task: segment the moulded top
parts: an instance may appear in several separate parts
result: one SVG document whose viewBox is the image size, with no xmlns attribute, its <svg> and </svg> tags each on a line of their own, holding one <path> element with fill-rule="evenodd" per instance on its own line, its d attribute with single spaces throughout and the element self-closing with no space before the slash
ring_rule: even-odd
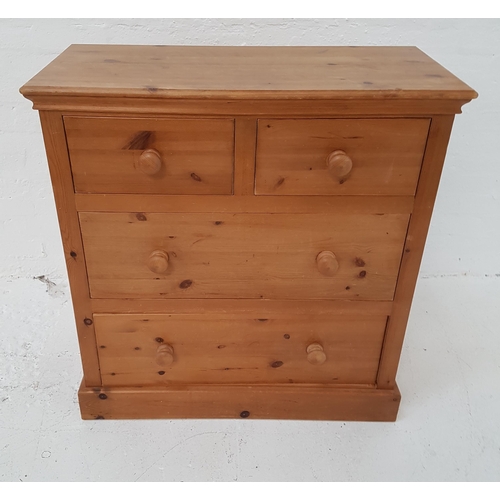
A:
<svg viewBox="0 0 500 500">
<path fill-rule="evenodd" d="M 72 45 L 21 88 L 21 93 L 28 98 L 39 96 L 82 96 L 149 97 L 239 99 L 380 99 L 455 99 L 465 101 L 478 97 L 475 91 L 416 47 L 273 47 L 251 46 L 228 47 L 224 46 Z"/>
</svg>

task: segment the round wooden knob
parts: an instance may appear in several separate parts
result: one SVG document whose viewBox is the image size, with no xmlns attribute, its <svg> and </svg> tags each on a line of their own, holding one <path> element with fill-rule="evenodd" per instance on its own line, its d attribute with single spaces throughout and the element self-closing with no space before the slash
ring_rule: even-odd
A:
<svg viewBox="0 0 500 500">
<path fill-rule="evenodd" d="M 323 364 L 326 360 L 326 355 L 323 348 L 321 344 L 317 343 L 313 343 L 308 346 L 306 350 L 307 354 L 307 358 L 308 362 L 314 365 L 318 365 Z"/>
<path fill-rule="evenodd" d="M 149 256 L 147 264 L 149 269 L 153 272 L 159 274 L 163 274 L 167 272 L 169 264 L 169 258 L 168 253 L 162 250 L 155 250 Z"/>
<path fill-rule="evenodd" d="M 156 361 L 157 364 L 164 367 L 172 365 L 174 361 L 174 351 L 172 346 L 168 344 L 162 344 L 157 348 Z"/>
<path fill-rule="evenodd" d="M 323 275 L 331 277 L 335 275 L 339 268 L 339 264 L 337 259 L 334 253 L 330 251 L 323 251 L 318 254 L 316 259 L 318 270 Z"/>
<path fill-rule="evenodd" d="M 141 154 L 138 160 L 138 169 L 142 172 L 147 175 L 154 175 L 158 173 L 161 169 L 162 165 L 162 161 L 160 153 L 154 149 L 145 149 Z"/>
<path fill-rule="evenodd" d="M 351 159 L 344 151 L 340 150 L 336 150 L 329 155 L 326 160 L 327 168 L 330 174 L 342 184 L 350 175 L 352 170 L 353 164 Z"/>
</svg>

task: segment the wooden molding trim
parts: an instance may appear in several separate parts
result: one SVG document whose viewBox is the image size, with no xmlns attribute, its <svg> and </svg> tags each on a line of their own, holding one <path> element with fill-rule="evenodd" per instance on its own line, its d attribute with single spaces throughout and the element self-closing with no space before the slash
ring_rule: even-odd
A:
<svg viewBox="0 0 500 500">
<path fill-rule="evenodd" d="M 459 114 L 463 105 L 471 99 L 434 99 L 430 100 L 414 99 L 373 99 L 369 100 L 349 99 L 252 99 L 244 100 L 204 99 L 168 99 L 129 97 L 83 97 L 43 95 L 30 94 L 25 96 L 33 101 L 33 109 L 42 110 L 58 110 L 66 114 L 70 113 L 84 116 L 114 114 L 122 114 L 131 115 L 140 114 L 168 116 L 187 115 L 210 117 L 223 115 L 240 116 L 273 116 L 274 118 L 300 116 L 308 116 L 333 118 L 343 116 L 396 116 L 415 117 L 439 114 Z"/>
<path fill-rule="evenodd" d="M 381 421 L 392 422 L 396 420 L 401 398 L 398 388 L 383 390 L 368 387 L 350 388 L 337 388 L 330 386 L 284 385 L 217 385 L 180 386 L 167 388 L 90 388 L 80 387 L 79 398 L 82 418 L 87 420 L 104 419 L 123 419 L 146 418 L 150 419 L 199 418 L 236 418 L 318 420 Z"/>
</svg>

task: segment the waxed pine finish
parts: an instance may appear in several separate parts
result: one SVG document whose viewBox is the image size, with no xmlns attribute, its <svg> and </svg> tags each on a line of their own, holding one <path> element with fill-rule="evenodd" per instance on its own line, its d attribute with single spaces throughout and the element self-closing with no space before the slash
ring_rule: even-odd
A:
<svg viewBox="0 0 500 500">
<path fill-rule="evenodd" d="M 79 394 L 82 418 L 257 418 L 395 421 L 400 403 L 396 375 L 410 307 L 454 117 L 477 93 L 415 47 L 212 47 L 72 45 L 20 90 L 39 110 L 69 276 L 84 375 Z"/>
</svg>

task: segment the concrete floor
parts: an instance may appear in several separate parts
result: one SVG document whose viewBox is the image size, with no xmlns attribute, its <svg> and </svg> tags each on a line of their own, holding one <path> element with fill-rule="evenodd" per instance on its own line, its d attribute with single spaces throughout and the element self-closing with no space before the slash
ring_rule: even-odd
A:
<svg viewBox="0 0 500 500">
<path fill-rule="evenodd" d="M 12 277 L 0 280 L 0 481 L 410 481 L 500 481 L 500 277 L 475 278 L 469 277 L 427 278 L 419 281 L 405 344 L 398 380 L 403 399 L 397 423 L 370 423 L 228 420 L 138 421 L 80 421 L 76 393 L 81 375 L 70 302 L 64 279 L 17 279 Z"/>
</svg>

